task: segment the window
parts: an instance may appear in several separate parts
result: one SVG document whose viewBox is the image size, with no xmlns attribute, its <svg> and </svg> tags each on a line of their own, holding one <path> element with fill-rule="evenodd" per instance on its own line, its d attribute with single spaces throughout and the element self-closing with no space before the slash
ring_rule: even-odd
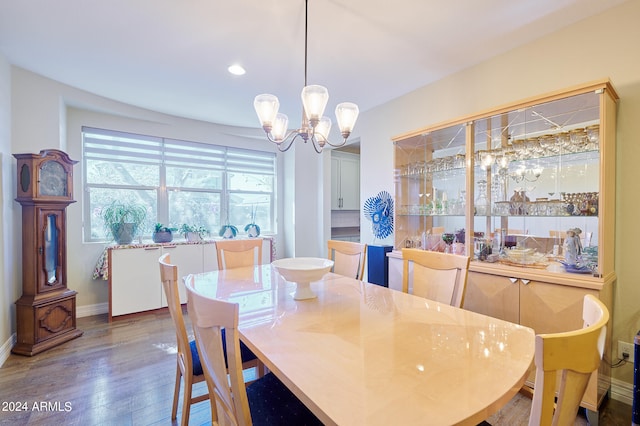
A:
<svg viewBox="0 0 640 426">
<path fill-rule="evenodd" d="M 101 215 L 102 209 L 114 200 L 133 201 L 144 204 L 147 208 L 147 219 L 144 234 L 150 235 L 156 222 L 178 228 L 182 223 L 206 227 L 212 235 L 216 235 L 221 226 L 228 223 L 237 226 L 242 233 L 245 226 L 255 220 L 263 232 L 273 232 L 275 228 L 275 174 L 276 158 L 274 153 L 250 150 L 83 127 L 83 182 L 85 191 L 84 214 L 84 241 L 103 241 L 111 238 L 105 232 Z"/>
</svg>

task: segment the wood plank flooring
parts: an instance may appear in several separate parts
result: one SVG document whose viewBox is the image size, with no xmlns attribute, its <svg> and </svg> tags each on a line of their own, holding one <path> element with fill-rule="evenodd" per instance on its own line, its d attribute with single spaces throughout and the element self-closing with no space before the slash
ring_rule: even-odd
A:
<svg viewBox="0 0 640 426">
<path fill-rule="evenodd" d="M 11 355 L 0 369 L 0 425 L 118 425 L 172 425 L 170 417 L 175 371 L 175 337 L 173 325 L 168 312 L 161 311 L 117 320 L 109 325 L 106 314 L 78 319 L 78 328 L 84 331 L 83 336 L 33 357 Z M 518 395 L 502 410 L 487 420 L 494 426 L 527 424 L 530 404 L 528 397 Z M 605 403 L 600 413 L 600 425 L 631 425 L 631 406 L 610 399 Z M 190 425 L 210 425 L 210 407 L 207 401 L 192 406 Z M 207 387 L 200 383 L 195 391 L 205 392 Z M 586 425 L 584 418 L 578 418 L 575 425 Z"/>
</svg>

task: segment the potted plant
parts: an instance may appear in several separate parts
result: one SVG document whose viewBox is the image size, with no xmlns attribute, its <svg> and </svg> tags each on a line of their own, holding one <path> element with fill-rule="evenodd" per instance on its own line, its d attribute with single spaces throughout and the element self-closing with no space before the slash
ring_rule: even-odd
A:
<svg viewBox="0 0 640 426">
<path fill-rule="evenodd" d="M 219 231 L 219 236 L 224 238 L 226 239 L 230 239 L 235 238 L 238 232 L 238 231 L 237 227 L 233 225 L 228 224 L 222 226 Z"/>
<path fill-rule="evenodd" d="M 251 218 L 251 223 L 247 224 L 244 228 L 244 231 L 247 232 L 248 237 L 258 237 L 260 234 L 260 228 L 255 222 L 256 212 L 257 208 L 254 204 L 252 207 Z"/>
<path fill-rule="evenodd" d="M 104 226 L 107 233 L 111 233 L 117 244 L 130 244 L 141 229 L 147 214 L 146 206 L 142 204 L 134 202 L 127 202 L 115 200 L 102 210 L 102 217 L 104 222 Z"/>
<path fill-rule="evenodd" d="M 176 231 L 176 228 L 172 228 L 166 227 L 161 223 L 156 223 L 154 227 L 154 231 L 152 235 L 152 240 L 156 243 L 167 243 L 172 241 L 173 237 L 172 231 Z"/>
<path fill-rule="evenodd" d="M 198 225 L 194 225 L 182 224 L 180 228 L 180 232 L 184 235 L 187 241 L 200 241 L 204 238 L 202 237 L 209 232 L 205 227 Z"/>
</svg>

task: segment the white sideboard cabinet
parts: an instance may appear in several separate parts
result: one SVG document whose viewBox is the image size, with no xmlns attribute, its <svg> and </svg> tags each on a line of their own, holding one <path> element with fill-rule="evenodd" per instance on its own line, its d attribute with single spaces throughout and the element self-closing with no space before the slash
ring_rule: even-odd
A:
<svg viewBox="0 0 640 426">
<path fill-rule="evenodd" d="M 217 270 L 217 262 L 215 240 L 195 244 L 183 242 L 160 244 L 141 244 L 129 246 L 116 246 L 108 247 L 105 254 L 108 258 L 109 306 L 109 321 L 114 317 L 163 308 L 168 305 L 161 285 L 158 260 L 163 254 L 170 253 L 171 257 L 171 263 L 177 265 L 180 277 L 190 274 L 213 270 Z M 263 238 L 263 264 L 272 262 L 272 238 Z M 186 290 L 181 279 L 178 283 L 181 304 L 187 302 Z"/>
</svg>

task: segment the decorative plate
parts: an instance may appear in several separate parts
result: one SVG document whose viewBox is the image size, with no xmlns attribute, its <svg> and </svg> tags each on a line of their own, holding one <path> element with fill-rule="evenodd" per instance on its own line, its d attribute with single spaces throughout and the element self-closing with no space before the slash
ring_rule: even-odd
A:
<svg viewBox="0 0 640 426">
<path fill-rule="evenodd" d="M 569 264 L 565 262 L 559 262 L 563 264 L 566 271 L 570 273 L 589 274 L 593 272 L 591 268 L 585 265 Z"/>
<path fill-rule="evenodd" d="M 390 194 L 385 191 L 381 191 L 377 195 L 366 200 L 364 207 L 364 213 L 366 218 L 372 222 L 372 228 L 374 236 L 381 239 L 388 237 L 393 233 L 393 200 Z"/>
</svg>

